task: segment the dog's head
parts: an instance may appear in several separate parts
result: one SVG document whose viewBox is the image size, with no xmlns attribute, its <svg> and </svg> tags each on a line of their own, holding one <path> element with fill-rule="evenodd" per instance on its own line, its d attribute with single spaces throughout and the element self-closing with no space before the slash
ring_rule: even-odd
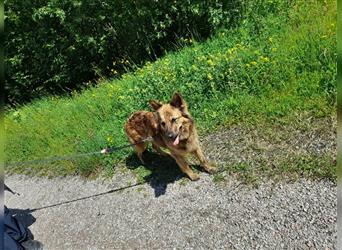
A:
<svg viewBox="0 0 342 250">
<path fill-rule="evenodd" d="M 190 134 L 191 128 L 193 122 L 191 117 L 188 111 L 187 104 L 179 93 L 175 93 L 172 99 L 169 103 L 165 104 L 155 100 L 150 100 L 149 102 L 152 109 L 156 112 L 159 122 L 161 134 L 165 140 L 169 141 L 172 145 L 176 146 L 180 141 L 188 138 Z"/>
</svg>

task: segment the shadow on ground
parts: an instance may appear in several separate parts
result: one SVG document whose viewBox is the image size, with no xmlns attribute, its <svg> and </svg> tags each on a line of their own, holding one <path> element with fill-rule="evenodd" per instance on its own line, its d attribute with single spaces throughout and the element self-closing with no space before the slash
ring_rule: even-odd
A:
<svg viewBox="0 0 342 250">
<path fill-rule="evenodd" d="M 154 189 L 155 197 L 158 197 L 166 193 L 167 185 L 181 179 L 182 177 L 188 178 L 180 169 L 175 160 L 171 157 L 165 156 L 149 151 L 145 151 L 143 154 L 143 158 L 146 164 L 142 164 L 135 153 L 130 154 L 126 159 L 126 166 L 132 170 L 136 170 L 143 167 L 151 173 L 143 177 L 144 181 L 145 181 Z M 199 166 L 195 165 L 191 168 L 203 171 Z"/>
</svg>

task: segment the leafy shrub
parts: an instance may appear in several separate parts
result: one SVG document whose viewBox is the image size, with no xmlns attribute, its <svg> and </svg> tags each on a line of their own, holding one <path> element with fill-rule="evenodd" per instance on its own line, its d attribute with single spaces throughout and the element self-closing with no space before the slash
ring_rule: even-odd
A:
<svg viewBox="0 0 342 250">
<path fill-rule="evenodd" d="M 58 94 L 85 86 L 98 77 L 114 77 L 119 75 L 128 68 L 130 63 L 139 64 L 147 59 L 153 60 L 162 55 L 165 51 L 190 42 L 193 35 L 198 39 L 208 38 L 218 27 L 236 25 L 241 14 L 241 0 L 213 1 L 188 0 L 184 1 L 154 0 L 129 1 L 121 0 L 105 1 L 101 0 L 91 1 L 57 0 L 41 1 L 21 1 L 5 0 L 5 22 L 6 28 L 5 47 L 6 53 L 5 62 L 7 66 L 5 86 L 6 103 L 13 104 L 22 103 L 47 94 Z"/>
</svg>

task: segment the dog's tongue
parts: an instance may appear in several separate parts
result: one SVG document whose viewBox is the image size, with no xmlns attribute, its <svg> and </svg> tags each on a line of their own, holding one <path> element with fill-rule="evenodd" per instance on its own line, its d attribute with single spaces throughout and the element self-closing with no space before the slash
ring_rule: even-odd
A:
<svg viewBox="0 0 342 250">
<path fill-rule="evenodd" d="M 174 139 L 173 146 L 174 146 L 178 145 L 179 141 L 179 136 L 178 134 L 175 140 Z"/>
</svg>

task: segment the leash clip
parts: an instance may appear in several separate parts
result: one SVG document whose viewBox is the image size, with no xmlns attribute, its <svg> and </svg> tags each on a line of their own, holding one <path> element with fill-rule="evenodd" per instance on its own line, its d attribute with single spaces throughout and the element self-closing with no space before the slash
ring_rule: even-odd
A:
<svg viewBox="0 0 342 250">
<path fill-rule="evenodd" d="M 103 148 L 100 152 L 102 153 L 100 154 L 105 154 L 109 153 L 109 151 L 106 147 L 104 150 Z"/>
</svg>

